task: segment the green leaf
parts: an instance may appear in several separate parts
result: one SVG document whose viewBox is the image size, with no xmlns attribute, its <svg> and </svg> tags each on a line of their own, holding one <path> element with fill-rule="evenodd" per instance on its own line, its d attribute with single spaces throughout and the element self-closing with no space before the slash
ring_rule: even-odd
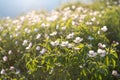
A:
<svg viewBox="0 0 120 80">
<path fill-rule="evenodd" d="M 83 69 L 82 72 L 85 78 L 87 75 L 85 69 Z"/>
<path fill-rule="evenodd" d="M 99 76 L 99 80 L 102 80 L 102 76 L 100 74 Z"/>
<path fill-rule="evenodd" d="M 113 58 L 112 61 L 112 62 L 114 69 L 116 65 L 116 62 Z"/>
</svg>

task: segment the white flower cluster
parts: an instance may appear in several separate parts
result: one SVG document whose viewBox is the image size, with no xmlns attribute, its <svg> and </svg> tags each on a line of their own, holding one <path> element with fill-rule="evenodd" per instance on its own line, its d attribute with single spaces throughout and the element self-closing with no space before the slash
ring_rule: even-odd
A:
<svg viewBox="0 0 120 80">
<path fill-rule="evenodd" d="M 103 26 L 100 29 L 96 27 L 95 30 L 95 32 L 93 28 L 95 23 L 95 25 L 101 24 L 100 23 L 98 18 L 102 17 L 104 12 L 90 10 L 86 8 L 80 7 L 74 5 L 71 7 L 67 7 L 62 10 L 55 10 L 48 14 L 49 13 L 43 13 L 37 14 L 37 12 L 33 11 L 24 16 L 21 16 L 21 17 L 14 20 L 12 20 L 9 18 L 7 18 L 7 20 L 5 24 L 0 23 L 0 33 L 1 31 L 0 42 L 4 41 L 3 42 L 3 44 L 8 42 L 6 41 L 9 41 L 11 45 L 13 42 L 13 45 L 12 46 L 7 44 L 3 45 L 2 45 L 4 49 L 6 46 L 5 52 L 8 54 L 3 55 L 2 58 L 2 62 L 5 63 L 9 62 L 11 58 L 12 55 L 18 55 L 16 56 L 22 55 L 18 53 L 27 53 L 25 52 L 31 53 L 35 53 L 35 55 L 39 55 L 39 56 L 46 54 L 51 52 L 49 50 L 55 49 L 56 50 L 61 50 L 59 52 L 63 53 L 63 49 L 62 51 L 61 48 L 66 50 L 70 50 L 72 54 L 76 53 L 80 53 L 83 49 L 83 47 L 88 47 L 90 50 L 86 53 L 88 57 L 92 58 L 97 57 L 105 58 L 105 57 L 108 53 L 106 48 L 107 48 L 108 45 L 106 43 L 98 42 L 98 46 L 97 46 L 93 46 L 97 44 L 93 41 L 102 37 L 98 37 L 105 34 L 104 33 L 108 31 L 108 27 L 107 26 Z M 1 75 L 6 74 L 7 74 L 7 70 L 14 71 L 16 71 L 15 74 L 19 74 L 20 72 L 20 70 L 15 68 L 15 66 L 13 66 L 10 64 L 7 69 L 3 67 L 0 72 Z M 84 24 L 86 28 L 86 29 L 90 29 L 88 30 L 90 34 L 85 34 L 82 30 L 83 27 L 80 26 Z M 116 75 L 118 74 L 116 70 L 112 70 L 112 75 Z M 94 35 L 94 32 L 96 33 L 97 30 L 99 35 L 99 36 Z M 84 68 L 84 65 L 80 65 L 80 68 Z M 119 43 L 115 42 L 116 45 L 119 45 Z M 59 66 L 61 66 L 61 64 L 56 64 Z M 8 32 L 10 34 L 7 34 L 7 30 Z M 0 49 L 1 47 L 1 43 L 0 44 Z M 96 50 L 94 50 L 94 47 L 95 47 Z M 88 17 L 89 15 L 89 19 L 87 19 Z M 13 48 L 10 47 L 14 46 L 13 47 Z"/>
<path fill-rule="evenodd" d="M 106 50 L 102 49 L 98 49 L 96 53 L 94 50 L 91 50 L 88 52 L 88 56 L 91 57 L 96 57 L 98 55 L 101 57 L 105 57 L 107 53 Z"/>
<path fill-rule="evenodd" d="M 70 33 L 69 36 L 68 34 L 66 38 L 68 39 L 72 39 L 74 37 L 74 33 Z"/>
<path fill-rule="evenodd" d="M 50 44 L 53 46 L 58 46 L 59 45 L 59 41 L 57 39 L 55 42 L 51 41 Z"/>
</svg>

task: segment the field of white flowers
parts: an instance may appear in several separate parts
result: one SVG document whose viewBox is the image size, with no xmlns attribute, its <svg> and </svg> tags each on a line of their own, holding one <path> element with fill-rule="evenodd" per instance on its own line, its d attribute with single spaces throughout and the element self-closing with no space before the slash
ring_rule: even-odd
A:
<svg viewBox="0 0 120 80">
<path fill-rule="evenodd" d="M 61 8 L 60 8 L 48 13 L 43 11 L 41 12 L 33 11 L 23 16 L 13 19 L 11 19 L 8 17 L 0 21 L 0 80 L 112 80 L 120 77 L 119 71 L 120 73 L 119 51 L 120 51 L 119 47 L 120 35 L 120 7 L 114 3 L 114 5 L 110 3 L 100 3 L 96 3 L 89 5 L 85 5 L 78 3 L 71 4 L 65 5 Z"/>
</svg>

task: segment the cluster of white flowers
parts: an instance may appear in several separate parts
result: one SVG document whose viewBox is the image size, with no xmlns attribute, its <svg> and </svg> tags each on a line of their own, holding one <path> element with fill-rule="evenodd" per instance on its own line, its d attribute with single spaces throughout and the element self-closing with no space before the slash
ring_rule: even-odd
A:
<svg viewBox="0 0 120 80">
<path fill-rule="evenodd" d="M 53 46 L 58 46 L 59 44 L 59 40 L 54 41 L 56 42 L 51 41 L 50 44 Z"/>
<path fill-rule="evenodd" d="M 61 44 L 59 40 L 55 40 L 57 41 L 51 41 L 50 44 L 55 47 L 56 46 L 60 45 L 62 47 L 73 48 L 75 44 L 74 43 L 70 43 L 67 41 L 62 41 Z"/>
<path fill-rule="evenodd" d="M 50 26 L 50 24 L 48 22 L 47 24 L 43 23 L 41 25 L 42 28 L 46 28 Z"/>
<path fill-rule="evenodd" d="M 19 31 L 22 27 L 21 25 L 18 25 L 15 30 L 15 31 Z"/>
<path fill-rule="evenodd" d="M 100 49 L 98 49 L 96 53 L 94 50 L 91 50 L 88 52 L 88 56 L 91 57 L 96 57 L 98 55 L 101 57 L 105 57 L 107 53 L 106 50 Z"/>
<path fill-rule="evenodd" d="M 70 33 L 69 36 L 68 34 L 66 38 L 69 39 L 73 38 L 74 37 L 74 33 Z"/>
<path fill-rule="evenodd" d="M 29 34 L 31 31 L 31 30 L 27 28 L 26 27 L 24 31 Z"/>
<path fill-rule="evenodd" d="M 51 16 L 46 18 L 47 21 L 50 22 L 56 21 L 58 19 L 58 15 L 53 15 Z"/>
<path fill-rule="evenodd" d="M 36 14 L 35 10 L 31 12 L 26 15 L 11 21 L 9 20 L 11 19 L 7 18 L 8 22 L 6 21 L 7 22 L 3 25 L 2 26 L 0 22 L 0 30 L 1 34 L 0 38 L 0 42 L 4 41 L 4 43 L 8 41 L 14 42 L 13 49 L 11 48 L 9 47 L 8 50 L 6 49 L 7 54 L 3 55 L 2 58 L 3 63 L 6 63 L 10 61 L 12 55 L 16 55 L 14 54 L 17 53 L 28 52 L 32 51 L 32 50 L 36 52 L 35 54 L 40 56 L 46 54 L 50 52 L 48 46 L 52 49 L 61 50 L 60 48 L 64 49 L 71 50 L 71 52 L 75 53 L 82 51 L 81 44 L 83 44 L 83 46 L 88 47 L 90 50 L 86 53 L 88 57 L 92 58 L 97 57 L 105 57 L 108 53 L 106 47 L 108 46 L 106 43 L 98 42 L 98 46 L 95 46 L 96 47 L 95 50 L 91 50 L 94 49 L 94 41 L 97 37 L 99 38 L 99 36 L 96 37 L 92 33 L 94 29 L 92 29 L 93 26 L 94 28 L 94 23 L 96 25 L 100 24 L 98 17 L 101 18 L 104 12 L 105 11 L 99 12 L 101 11 L 95 11 L 73 5 L 74 6 L 64 8 L 63 10 L 55 10 L 48 14 L 49 13 L 44 13 Z M 9 65 L 7 69 L 6 68 L 2 69 L 1 67 L 1 71 L 0 74 L 2 75 L 7 73 L 7 70 L 14 71 L 16 71 L 15 75 L 20 73 L 20 70 L 18 69 L 13 65 Z M 84 23 L 85 27 L 90 27 L 91 34 L 86 34 L 80 30 L 82 29 L 80 29 L 82 23 L 83 25 Z M 100 35 L 105 32 L 108 31 L 108 27 L 106 26 L 102 26 L 102 28 L 95 28 L 97 30 L 99 30 L 98 33 Z M 118 74 L 116 70 L 112 70 L 112 75 L 114 75 Z M 83 68 L 84 66 L 85 65 L 80 65 L 80 68 Z M 7 31 L 11 32 L 8 34 L 5 32 Z M 115 42 L 116 45 L 120 44 L 117 42 Z M 3 48 L 7 46 L 3 46 L 2 44 Z M 60 51 L 58 51 L 62 53 L 64 52 Z M 60 66 L 60 64 L 56 64 L 59 66 Z M 1 44 L 0 43 L 0 48 L 1 48 Z M 5 42 L 4 37 L 6 40 Z M 9 40 L 6 39 L 7 37 Z M 17 50 L 14 49 L 15 47 Z M 6 45 L 9 46 L 10 46 L 11 45 Z M 19 54 L 15 54 L 17 55 L 19 55 Z M 97 51 L 96 49 L 97 47 Z"/>
<path fill-rule="evenodd" d="M 98 48 L 97 53 L 102 57 L 106 56 L 106 50 L 99 49 Z"/>
<path fill-rule="evenodd" d="M 93 22 L 97 19 L 94 17 L 90 19 L 92 20 L 90 21 L 94 21 Z"/>
<path fill-rule="evenodd" d="M 101 43 L 98 43 L 98 47 L 101 48 L 106 48 L 106 45 Z"/>
<path fill-rule="evenodd" d="M 63 47 L 67 47 L 69 43 L 68 41 L 63 41 L 60 45 Z"/>
</svg>

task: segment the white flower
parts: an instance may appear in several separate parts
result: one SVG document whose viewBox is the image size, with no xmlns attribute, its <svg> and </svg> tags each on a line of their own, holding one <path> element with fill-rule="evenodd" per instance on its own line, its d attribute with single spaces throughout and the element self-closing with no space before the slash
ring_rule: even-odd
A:
<svg viewBox="0 0 120 80">
<path fill-rule="evenodd" d="M 49 35 L 47 34 L 46 34 L 43 36 L 47 39 L 49 39 Z"/>
<path fill-rule="evenodd" d="M 99 53 L 102 53 L 102 49 L 98 49 L 97 52 L 97 53 L 101 54 Z"/>
<path fill-rule="evenodd" d="M 103 26 L 101 29 L 101 31 L 106 32 L 108 30 L 106 26 Z"/>
<path fill-rule="evenodd" d="M 112 73 L 112 75 L 116 76 L 118 73 L 116 70 L 113 70 Z"/>
<path fill-rule="evenodd" d="M 15 43 L 17 46 L 19 42 L 17 41 L 15 41 Z"/>
<path fill-rule="evenodd" d="M 49 43 L 53 46 L 58 46 L 59 45 L 59 41 L 58 40 L 54 42 L 52 41 Z"/>
<path fill-rule="evenodd" d="M 9 55 L 13 53 L 12 50 L 9 50 L 8 53 Z"/>
<path fill-rule="evenodd" d="M 69 43 L 68 46 L 68 48 L 71 48 L 75 45 L 70 43 Z"/>
<path fill-rule="evenodd" d="M 102 48 L 102 43 L 98 43 L 98 47 Z"/>
<path fill-rule="evenodd" d="M 81 65 L 78 67 L 83 68 L 83 66 Z"/>
<path fill-rule="evenodd" d="M 72 21 L 72 25 L 75 25 L 77 23 L 74 21 Z"/>
<path fill-rule="evenodd" d="M 119 45 L 119 42 L 116 42 L 116 45 Z"/>
<path fill-rule="evenodd" d="M 92 25 L 92 22 L 86 22 L 86 25 Z"/>
<path fill-rule="evenodd" d="M 89 57 L 94 57 L 98 54 L 92 50 L 90 50 L 88 54 Z"/>
<path fill-rule="evenodd" d="M 40 50 L 40 46 L 38 46 L 37 45 L 36 50 Z"/>
<path fill-rule="evenodd" d="M 99 36 L 100 32 L 100 31 L 98 31 L 97 33 Z"/>
<path fill-rule="evenodd" d="M 13 37 L 13 35 L 10 35 L 10 39 L 14 38 Z M 19 35 L 17 32 L 16 35 Z"/>
<path fill-rule="evenodd" d="M 102 14 L 99 14 L 99 17 L 102 17 Z"/>
<path fill-rule="evenodd" d="M 55 42 L 51 41 L 50 43 L 52 46 L 56 46 Z"/>
<path fill-rule="evenodd" d="M 57 31 L 56 31 L 52 33 L 51 32 L 50 36 L 54 36 L 57 35 Z"/>
<path fill-rule="evenodd" d="M 74 5 L 72 5 L 72 9 L 75 9 L 77 7 Z"/>
<path fill-rule="evenodd" d="M 0 73 L 3 74 L 5 74 L 6 73 L 4 69 L 2 69 Z"/>
<path fill-rule="evenodd" d="M 8 59 L 7 55 L 6 57 L 5 55 L 3 58 L 3 61 L 7 61 Z"/>
<path fill-rule="evenodd" d="M 88 40 L 94 40 L 94 38 L 90 36 L 88 36 Z"/>
<path fill-rule="evenodd" d="M 61 28 L 63 31 L 66 30 L 66 26 L 65 26 Z"/>
<path fill-rule="evenodd" d="M 11 70 L 13 71 L 15 69 L 14 66 L 11 66 L 10 69 Z"/>
<path fill-rule="evenodd" d="M 18 25 L 16 29 L 15 30 L 15 31 L 19 31 L 20 30 L 22 26 L 20 25 Z"/>
<path fill-rule="evenodd" d="M 27 45 L 28 41 L 29 40 L 24 40 L 22 44 L 23 46 Z"/>
<path fill-rule="evenodd" d="M 98 47 L 101 48 L 105 48 L 107 46 L 105 44 L 99 43 L 98 42 Z"/>
<path fill-rule="evenodd" d="M 67 41 L 65 41 L 61 43 L 61 46 L 64 47 L 68 46 L 69 42 Z"/>
<path fill-rule="evenodd" d="M 88 47 L 93 47 L 93 45 L 91 44 L 87 44 Z"/>
<path fill-rule="evenodd" d="M 39 39 L 41 36 L 41 34 L 37 34 L 36 39 Z"/>
<path fill-rule="evenodd" d="M 84 40 L 82 39 L 84 38 L 77 37 L 76 38 L 74 41 L 75 43 L 79 43 Z"/>
<path fill-rule="evenodd" d="M 30 44 L 26 47 L 26 49 L 30 49 L 32 47 L 32 43 L 28 43 Z"/>
<path fill-rule="evenodd" d="M 90 20 L 94 22 L 96 19 L 95 17 L 94 17 Z"/>
<path fill-rule="evenodd" d="M 32 31 L 30 29 L 26 28 L 25 27 L 25 31 L 26 33 L 30 33 Z"/>
<path fill-rule="evenodd" d="M 24 21 L 25 19 L 24 15 L 23 17 L 22 15 L 20 18 L 21 21 Z"/>
<path fill-rule="evenodd" d="M 106 51 L 101 49 L 98 49 L 97 52 L 101 57 L 104 57 L 106 55 Z"/>
<path fill-rule="evenodd" d="M 66 21 L 68 19 L 65 15 L 63 18 L 62 16 L 62 21 Z"/>
<path fill-rule="evenodd" d="M 15 35 L 17 38 L 20 34 L 21 33 L 16 33 Z M 12 38 L 12 34 L 10 37 Z"/>
<path fill-rule="evenodd" d="M 46 26 L 44 22 L 43 24 L 42 22 L 41 27 L 45 28 Z"/>
<path fill-rule="evenodd" d="M 52 15 L 54 16 L 47 17 L 46 20 L 51 22 L 52 21 L 53 21 L 57 20 L 58 16 L 56 15 Z"/>
<path fill-rule="evenodd" d="M 42 54 L 44 54 L 47 50 L 44 48 L 39 52 Z"/>
<path fill-rule="evenodd" d="M 70 39 L 74 37 L 74 33 L 72 33 L 66 36 L 68 37 L 65 38 Z"/>
<path fill-rule="evenodd" d="M 102 47 L 105 48 L 106 46 L 107 45 L 103 44 Z"/>
</svg>

